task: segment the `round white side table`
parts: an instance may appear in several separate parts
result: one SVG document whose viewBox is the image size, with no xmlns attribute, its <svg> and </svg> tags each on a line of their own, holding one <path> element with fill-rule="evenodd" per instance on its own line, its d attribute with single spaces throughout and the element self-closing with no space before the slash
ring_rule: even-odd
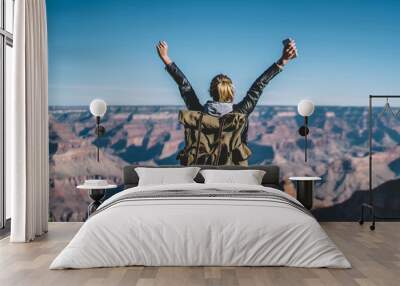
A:
<svg viewBox="0 0 400 286">
<path fill-rule="evenodd" d="M 88 217 L 94 212 L 95 212 L 102 202 L 101 201 L 104 197 L 107 189 L 112 189 L 117 188 L 117 185 L 109 184 L 110 185 L 99 186 L 83 184 L 76 187 L 79 189 L 84 189 L 89 191 L 89 196 L 93 201 L 93 202 L 89 204 L 87 214 L 88 212 Z"/>
</svg>

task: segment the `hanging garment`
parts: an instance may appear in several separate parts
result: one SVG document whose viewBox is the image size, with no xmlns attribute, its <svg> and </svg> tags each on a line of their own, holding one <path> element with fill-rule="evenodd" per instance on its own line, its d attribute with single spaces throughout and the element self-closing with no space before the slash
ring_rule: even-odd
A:
<svg viewBox="0 0 400 286">
<path fill-rule="evenodd" d="M 242 140 L 242 135 L 247 125 L 247 116 L 242 113 L 237 113 L 231 112 L 219 118 L 209 115 L 199 111 L 187 111 L 179 111 L 179 122 L 185 127 L 185 146 L 183 150 L 179 152 L 177 159 L 179 159 L 182 165 L 248 165 L 247 161 L 251 154 L 251 150 L 248 147 Z"/>
</svg>

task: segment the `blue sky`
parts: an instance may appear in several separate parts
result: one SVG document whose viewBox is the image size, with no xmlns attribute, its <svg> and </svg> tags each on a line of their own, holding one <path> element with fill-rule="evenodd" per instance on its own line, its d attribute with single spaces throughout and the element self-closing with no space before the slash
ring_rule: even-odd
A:
<svg viewBox="0 0 400 286">
<path fill-rule="evenodd" d="M 288 65 L 267 87 L 259 103 L 267 105 L 295 105 L 303 98 L 311 99 L 318 105 L 366 105 L 369 93 L 400 94 L 400 10 L 400 1 L 354 0 L 319 1 L 315 0 L 259 1 L 213 1 L 77 0 L 47 0 L 49 44 L 49 105 L 85 105 L 95 98 L 103 98 L 110 104 L 136 105 L 183 104 L 175 84 L 166 72 L 155 51 L 155 43 L 161 39 L 169 41 L 171 57 L 185 73 L 203 102 L 209 99 L 208 90 L 210 80 L 217 72 L 230 75 L 237 89 L 237 100 L 241 98 L 258 75 L 279 58 L 282 48 L 281 40 L 290 36 L 296 40 L 300 56 Z"/>
</svg>

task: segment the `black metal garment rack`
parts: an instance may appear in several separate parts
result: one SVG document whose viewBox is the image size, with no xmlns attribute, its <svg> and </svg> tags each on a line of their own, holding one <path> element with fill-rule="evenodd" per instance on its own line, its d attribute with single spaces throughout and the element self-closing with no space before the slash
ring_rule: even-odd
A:
<svg viewBox="0 0 400 286">
<path fill-rule="evenodd" d="M 375 225 L 376 219 L 374 202 L 373 198 L 372 181 L 372 158 L 373 154 L 372 149 L 372 135 L 373 116 L 372 111 L 373 99 L 376 98 L 382 99 L 383 98 L 388 100 L 390 98 L 400 98 L 400 95 L 369 95 L 369 105 L 368 114 L 369 136 L 369 198 L 368 203 L 363 203 L 361 206 L 361 218 L 359 222 L 360 224 L 364 224 L 364 217 L 365 209 L 369 209 L 371 211 L 372 223 L 370 226 L 370 230 L 375 230 Z"/>
</svg>

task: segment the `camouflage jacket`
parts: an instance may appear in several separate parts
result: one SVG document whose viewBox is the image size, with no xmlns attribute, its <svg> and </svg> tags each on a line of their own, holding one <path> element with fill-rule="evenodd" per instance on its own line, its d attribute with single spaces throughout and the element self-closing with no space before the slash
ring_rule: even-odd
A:
<svg viewBox="0 0 400 286">
<path fill-rule="evenodd" d="M 185 127 L 185 148 L 177 155 L 182 165 L 248 165 L 247 160 L 251 154 L 251 151 L 246 144 L 242 140 L 242 134 L 247 125 L 247 116 L 242 113 L 237 113 L 231 112 L 219 118 L 209 115 L 199 111 L 179 111 L 179 122 Z"/>
</svg>

